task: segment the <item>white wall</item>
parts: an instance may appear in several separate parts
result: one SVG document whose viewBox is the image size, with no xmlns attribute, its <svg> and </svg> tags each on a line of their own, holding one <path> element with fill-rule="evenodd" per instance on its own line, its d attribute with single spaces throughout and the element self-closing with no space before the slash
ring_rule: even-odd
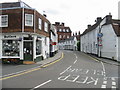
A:
<svg viewBox="0 0 120 90">
<path fill-rule="evenodd" d="M 115 60 L 116 58 L 116 35 L 114 31 L 112 26 L 110 25 L 107 25 L 103 26 L 101 31 L 103 34 L 102 41 L 102 45 L 103 45 L 101 49 L 101 56 L 104 57 L 110 58 L 114 57 Z"/>
<path fill-rule="evenodd" d="M 120 63 L 120 37 L 115 38 L 117 39 L 116 45 L 117 43 L 116 49 L 117 53 L 116 58 L 117 56 L 117 61 L 119 61 Z"/>
<path fill-rule="evenodd" d="M 43 37 L 42 40 L 42 53 L 45 60 L 47 57 L 47 53 L 49 56 L 49 37 L 46 37 L 47 42 L 45 46 L 45 37 Z"/>
<path fill-rule="evenodd" d="M 2 33 L 0 33 L 0 60 L 2 57 Z"/>
</svg>

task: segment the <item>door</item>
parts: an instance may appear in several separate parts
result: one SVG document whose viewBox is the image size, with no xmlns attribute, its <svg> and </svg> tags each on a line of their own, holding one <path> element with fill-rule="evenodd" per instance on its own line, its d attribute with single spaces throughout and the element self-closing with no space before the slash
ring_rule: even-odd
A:
<svg viewBox="0 0 120 90">
<path fill-rule="evenodd" d="M 24 61 L 33 61 L 33 42 L 31 41 L 24 41 Z"/>
</svg>

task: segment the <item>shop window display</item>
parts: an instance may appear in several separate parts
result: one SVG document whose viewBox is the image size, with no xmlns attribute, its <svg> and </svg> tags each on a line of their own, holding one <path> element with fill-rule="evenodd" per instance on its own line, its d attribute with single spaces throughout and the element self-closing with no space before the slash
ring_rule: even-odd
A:
<svg viewBox="0 0 120 90">
<path fill-rule="evenodd" d="M 2 45 L 3 43 L 2 47 L 3 45 L 2 49 L 3 48 L 2 52 L 4 53 L 2 53 L 4 57 L 5 56 L 19 56 L 19 41 L 15 40 L 3 40 Z"/>
</svg>

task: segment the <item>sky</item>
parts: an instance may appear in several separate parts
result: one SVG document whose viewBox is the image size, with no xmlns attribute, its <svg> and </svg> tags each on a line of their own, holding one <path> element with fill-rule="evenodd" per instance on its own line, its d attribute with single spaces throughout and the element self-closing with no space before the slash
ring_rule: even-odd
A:
<svg viewBox="0 0 120 90">
<path fill-rule="evenodd" d="M 53 25 L 56 22 L 61 22 L 65 23 L 65 26 L 69 26 L 72 31 L 72 32 L 76 32 L 80 31 L 82 35 L 85 29 L 87 29 L 87 25 L 89 24 L 93 25 L 94 24 L 97 17 L 101 17 L 103 18 L 110 13 L 112 14 L 113 19 L 118 19 L 118 3 L 120 0 L 21 0 L 30 6 L 35 9 L 40 13 L 43 14 L 44 12 L 47 16 L 47 18 Z M 19 0 L 0 0 L 0 3 L 7 2 L 15 2 Z"/>
</svg>

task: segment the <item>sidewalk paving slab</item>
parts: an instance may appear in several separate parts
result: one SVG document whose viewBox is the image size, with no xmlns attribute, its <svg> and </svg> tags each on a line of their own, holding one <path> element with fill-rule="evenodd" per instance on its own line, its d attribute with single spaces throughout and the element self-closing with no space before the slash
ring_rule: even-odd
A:
<svg viewBox="0 0 120 90">
<path fill-rule="evenodd" d="M 119 62 L 115 60 L 105 58 L 94 56 L 96 55 L 88 54 L 89 55 L 94 58 L 98 60 L 108 64 L 120 66 L 120 62 Z"/>
<path fill-rule="evenodd" d="M 55 61 L 59 59 L 61 57 L 62 53 L 63 52 L 59 51 L 58 52 L 55 56 L 51 57 L 48 58 L 38 62 L 35 63 L 37 64 L 44 65 Z"/>
</svg>

